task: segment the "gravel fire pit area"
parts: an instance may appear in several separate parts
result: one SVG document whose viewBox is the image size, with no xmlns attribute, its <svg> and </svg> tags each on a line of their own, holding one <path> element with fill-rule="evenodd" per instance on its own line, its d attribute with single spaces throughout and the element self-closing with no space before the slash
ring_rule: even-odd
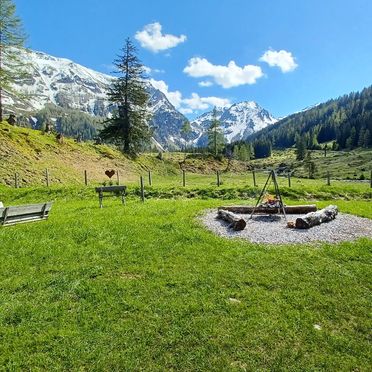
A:
<svg viewBox="0 0 372 372">
<path fill-rule="evenodd" d="M 201 218 L 202 223 L 210 230 L 216 234 L 228 238 L 236 238 L 245 239 L 253 243 L 276 244 L 282 244 L 318 242 L 326 242 L 335 243 L 345 241 L 351 241 L 362 237 L 366 237 L 372 239 L 372 220 L 352 215 L 339 213 L 335 219 L 326 223 L 321 224 L 305 230 L 299 229 L 288 228 L 286 221 L 282 215 L 255 215 L 250 220 L 250 215 L 244 214 L 237 214 L 247 222 L 245 229 L 240 231 L 235 231 L 229 227 L 229 223 L 216 218 L 217 210 L 208 210 Z M 293 221 L 304 215 L 287 215 L 287 221 Z"/>
</svg>

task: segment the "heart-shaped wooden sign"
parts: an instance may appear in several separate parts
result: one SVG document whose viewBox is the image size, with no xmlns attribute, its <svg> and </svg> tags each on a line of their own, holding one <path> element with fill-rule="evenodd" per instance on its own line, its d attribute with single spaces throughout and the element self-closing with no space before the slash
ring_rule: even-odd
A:
<svg viewBox="0 0 372 372">
<path fill-rule="evenodd" d="M 115 170 L 110 169 L 112 170 L 106 170 L 105 173 L 110 179 L 115 175 Z"/>
</svg>

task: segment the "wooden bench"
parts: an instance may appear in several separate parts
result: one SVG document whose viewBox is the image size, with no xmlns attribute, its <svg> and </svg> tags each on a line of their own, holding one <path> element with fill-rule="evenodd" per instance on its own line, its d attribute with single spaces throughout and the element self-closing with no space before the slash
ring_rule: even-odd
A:
<svg viewBox="0 0 372 372">
<path fill-rule="evenodd" d="M 36 204 L 16 206 L 0 207 L 0 225 L 6 226 L 10 225 L 14 225 L 18 223 L 22 223 L 38 221 L 47 219 L 52 206 L 52 202 L 47 202 L 49 203 Z"/>
<path fill-rule="evenodd" d="M 106 193 L 115 194 L 112 196 L 119 195 L 120 195 L 122 200 L 122 204 L 125 204 L 125 196 L 126 186 L 103 186 L 99 187 L 96 187 L 95 190 L 99 195 L 99 199 L 100 207 L 101 209 L 103 206 L 103 201 L 104 193 Z"/>
</svg>

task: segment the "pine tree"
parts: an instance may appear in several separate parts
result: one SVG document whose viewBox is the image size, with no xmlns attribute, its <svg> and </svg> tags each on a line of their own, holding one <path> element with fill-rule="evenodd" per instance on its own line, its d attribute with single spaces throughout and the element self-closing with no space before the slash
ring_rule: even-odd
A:
<svg viewBox="0 0 372 372">
<path fill-rule="evenodd" d="M 100 134 L 103 139 L 110 140 L 121 146 L 124 153 L 131 155 L 135 155 L 142 150 L 149 143 L 151 136 L 151 132 L 148 122 L 150 116 L 147 107 L 149 97 L 144 82 L 144 68 L 137 56 L 137 50 L 129 38 L 127 38 L 122 53 L 114 63 L 120 76 L 113 82 L 109 92 L 108 97 L 111 102 L 116 108 L 112 117 L 106 121 L 106 125 Z"/>
<path fill-rule="evenodd" d="M 208 130 L 208 146 L 211 150 L 214 156 L 217 156 L 223 147 L 224 142 L 224 138 L 220 127 L 221 124 L 217 117 L 217 112 L 216 107 L 214 107 L 212 117 L 212 121 L 210 126 Z"/>
<path fill-rule="evenodd" d="M 368 128 L 365 132 L 364 137 L 363 147 L 368 148 L 371 143 L 371 137 L 369 129 Z"/>
<path fill-rule="evenodd" d="M 25 40 L 25 36 L 22 29 L 21 20 L 15 15 L 16 8 L 11 0 L 1 0 L 0 3 L 0 123 L 3 119 L 3 94 L 4 92 L 16 94 L 12 88 L 12 85 L 16 80 L 25 76 L 24 68 L 24 64 L 20 58 L 19 48 L 23 48 Z"/>
<path fill-rule="evenodd" d="M 296 137 L 295 143 L 296 141 L 296 156 L 297 160 L 302 160 L 305 158 L 307 149 L 306 148 L 306 141 L 302 136 L 298 135 Z"/>
<path fill-rule="evenodd" d="M 185 120 L 182 126 L 180 131 L 181 133 L 181 135 L 185 142 L 185 154 L 186 152 L 187 146 L 189 137 L 192 130 L 191 127 L 189 120 Z"/>
</svg>

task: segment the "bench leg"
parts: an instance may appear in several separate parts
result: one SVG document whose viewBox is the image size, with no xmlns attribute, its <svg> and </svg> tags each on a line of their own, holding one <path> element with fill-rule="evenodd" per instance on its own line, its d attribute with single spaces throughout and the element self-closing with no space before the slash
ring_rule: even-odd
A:
<svg viewBox="0 0 372 372">
<path fill-rule="evenodd" d="M 99 198 L 100 208 L 104 207 L 103 206 L 103 194 L 101 191 L 99 194 Z"/>
<path fill-rule="evenodd" d="M 122 196 L 122 204 L 125 205 L 125 193 L 123 193 Z"/>
</svg>

